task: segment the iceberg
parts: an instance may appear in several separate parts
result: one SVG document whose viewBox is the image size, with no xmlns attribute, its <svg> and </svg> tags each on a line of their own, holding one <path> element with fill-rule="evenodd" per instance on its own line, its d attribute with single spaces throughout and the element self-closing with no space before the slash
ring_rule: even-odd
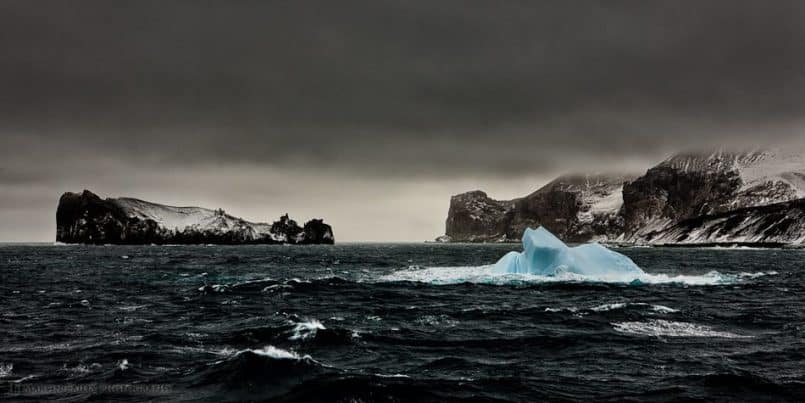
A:
<svg viewBox="0 0 805 403">
<path fill-rule="evenodd" d="M 496 274 L 525 274 L 545 276 L 553 276 L 570 273 L 592 278 L 617 278 L 621 277 L 638 278 L 646 274 L 629 257 L 611 250 L 597 243 L 592 243 L 571 247 L 567 245 L 542 226 L 535 229 L 527 228 L 522 238 L 523 246 L 523 252 L 510 252 L 502 257 L 493 267 L 492 272 Z"/>
</svg>

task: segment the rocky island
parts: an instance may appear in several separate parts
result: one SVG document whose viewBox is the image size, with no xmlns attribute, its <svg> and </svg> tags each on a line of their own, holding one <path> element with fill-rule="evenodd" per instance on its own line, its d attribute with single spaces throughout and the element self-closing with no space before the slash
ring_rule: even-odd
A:
<svg viewBox="0 0 805 403">
<path fill-rule="evenodd" d="M 61 196 L 57 210 L 57 242 L 89 244 L 170 244 L 334 244 L 333 229 L 320 219 L 310 220 L 301 227 L 286 214 L 272 224 L 254 223 L 227 214 L 221 209 L 215 210 L 197 207 L 173 207 L 131 198 L 103 198 L 85 189 L 82 193 L 66 193 Z"/>
<path fill-rule="evenodd" d="M 490 198 L 480 190 L 452 196 L 446 223 L 446 234 L 436 240 L 448 242 L 497 242 L 518 241 L 526 228 L 542 225 L 566 242 L 598 241 L 611 243 L 677 246 L 732 245 L 780 246 L 805 244 L 805 156 L 795 151 L 764 150 L 748 152 L 719 152 L 675 155 L 649 169 L 644 175 L 633 177 L 625 175 L 574 175 L 561 177 L 523 198 L 501 201 Z"/>
</svg>

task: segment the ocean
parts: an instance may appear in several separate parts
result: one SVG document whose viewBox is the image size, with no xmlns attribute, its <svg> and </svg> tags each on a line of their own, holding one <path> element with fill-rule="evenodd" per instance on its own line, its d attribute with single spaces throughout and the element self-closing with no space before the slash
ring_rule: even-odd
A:
<svg viewBox="0 0 805 403">
<path fill-rule="evenodd" d="M 802 401 L 805 397 L 805 250 L 767 249 L 619 248 L 650 275 L 631 282 L 606 282 L 590 278 L 493 275 L 488 267 L 517 244 L 342 244 L 331 246 L 72 246 L 9 244 L 0 246 L 0 399 L 27 401 L 57 399 L 61 401 L 334 401 L 338 402 L 453 401 L 671 401 L 697 399 L 712 401 Z"/>
</svg>

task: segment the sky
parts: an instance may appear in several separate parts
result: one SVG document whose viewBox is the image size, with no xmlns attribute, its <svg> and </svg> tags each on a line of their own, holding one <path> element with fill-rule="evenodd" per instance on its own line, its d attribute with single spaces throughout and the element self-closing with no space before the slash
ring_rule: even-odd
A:
<svg viewBox="0 0 805 403">
<path fill-rule="evenodd" d="M 130 196 L 166 204 L 218 208 L 245 219 L 270 222 L 286 212 L 299 221 L 320 217 L 333 226 L 337 241 L 424 241 L 442 234 L 451 195 L 479 188 L 500 200 L 525 195 L 562 173 L 639 173 L 677 151 L 726 146 L 801 145 L 805 140 L 805 2 L 797 1 L 457 1 L 96 1 L 5 1 L 0 4 L 0 241 L 54 241 L 56 203 L 63 192 L 89 189 L 104 197 Z"/>
</svg>

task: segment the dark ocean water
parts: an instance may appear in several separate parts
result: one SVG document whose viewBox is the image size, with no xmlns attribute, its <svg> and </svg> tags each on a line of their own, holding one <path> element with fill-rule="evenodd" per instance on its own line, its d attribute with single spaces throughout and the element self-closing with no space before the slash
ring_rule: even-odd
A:
<svg viewBox="0 0 805 403">
<path fill-rule="evenodd" d="M 130 400 L 234 401 L 251 400 L 300 401 L 395 401 L 674 400 L 696 399 L 717 400 L 802 401 L 805 391 L 805 250 L 620 249 L 653 276 L 636 283 L 604 283 L 581 279 L 554 280 L 535 277 L 495 277 L 483 268 L 517 245 L 345 244 L 333 246 L 164 247 L 0 246 L 0 398 L 35 401 Z"/>
</svg>

